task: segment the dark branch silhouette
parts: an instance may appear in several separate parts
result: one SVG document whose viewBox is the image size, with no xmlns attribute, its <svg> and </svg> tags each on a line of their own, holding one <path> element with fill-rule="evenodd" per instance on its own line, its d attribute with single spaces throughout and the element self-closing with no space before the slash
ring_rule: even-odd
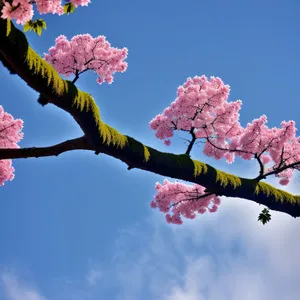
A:
<svg viewBox="0 0 300 300">
<path fill-rule="evenodd" d="M 159 174 L 163 176 L 179 179 L 198 184 L 206 188 L 205 193 L 213 193 L 220 196 L 234 197 L 249 200 L 266 206 L 270 209 L 286 213 L 294 217 L 300 217 L 300 195 L 293 195 L 264 183 L 258 181 L 262 178 L 250 179 L 238 177 L 218 170 L 209 165 L 191 159 L 189 155 L 190 151 L 182 155 L 178 155 L 158 151 L 143 144 L 131 137 L 123 135 L 102 121 L 99 110 L 93 98 L 87 93 L 81 91 L 70 81 L 62 79 L 52 67 L 31 49 L 24 34 L 12 25 L 10 34 L 6 37 L 6 20 L 0 19 L 0 59 L 5 67 L 12 73 L 16 74 L 21 78 L 32 88 L 39 93 L 44 105 L 51 103 L 71 114 L 84 133 L 84 137 L 66 141 L 60 144 L 48 147 L 15 149 L 0 149 L 0 159 L 11 159 L 35 157 L 56 156 L 66 151 L 79 150 L 90 150 L 96 153 L 103 153 L 116 158 L 127 164 L 129 169 L 135 168 Z M 240 182 L 237 186 L 230 184 L 231 180 Z M 51 74 L 52 78 L 45 76 L 45 72 Z M 288 166 L 283 166 L 279 169 L 284 170 Z M 144 153 L 147 149 L 147 157 Z M 201 168 L 197 171 L 199 164 Z M 194 144 L 193 139 L 190 145 Z M 272 172 L 263 175 L 270 175 Z"/>
</svg>

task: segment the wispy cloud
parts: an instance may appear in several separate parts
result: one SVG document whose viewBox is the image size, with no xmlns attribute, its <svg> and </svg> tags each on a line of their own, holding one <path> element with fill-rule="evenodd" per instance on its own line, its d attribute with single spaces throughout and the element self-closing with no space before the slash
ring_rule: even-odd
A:
<svg viewBox="0 0 300 300">
<path fill-rule="evenodd" d="M 46 300 L 46 298 L 42 296 L 36 288 L 28 283 L 27 283 L 23 281 L 19 278 L 12 272 L 3 272 L 1 275 L 2 286 L 3 286 L 5 296 L 7 300 Z"/>
<path fill-rule="evenodd" d="M 164 223 L 160 214 L 154 213 L 152 218 L 144 225 L 139 224 L 121 235 L 117 244 L 119 253 L 115 262 L 115 270 L 119 292 L 116 299 L 157 299 L 170 300 L 174 299 L 201 300 L 245 299 L 266 300 L 296 299 L 300 297 L 300 288 L 297 279 L 300 269 L 300 261 L 298 257 L 298 250 L 300 246 L 300 241 L 297 237 L 299 231 L 300 221 L 282 213 L 272 212 L 272 222 L 264 226 L 257 222 L 257 217 L 262 207 L 242 199 L 230 199 L 226 198 L 223 202 L 219 212 L 215 214 L 200 215 L 197 220 L 187 221 L 183 226 L 171 226 Z M 289 192 L 300 193 L 296 177 L 289 188 Z M 130 255 L 132 248 L 135 255 Z"/>
<path fill-rule="evenodd" d="M 103 271 L 98 267 L 92 267 L 92 268 L 88 270 L 88 272 L 86 276 L 86 278 L 88 285 L 93 286 L 99 282 L 103 277 Z"/>
<path fill-rule="evenodd" d="M 110 261 L 101 261 L 101 258 L 93 258 L 93 262 L 89 261 L 88 268 L 81 281 L 76 280 L 63 289 L 64 295 L 52 295 L 46 299 L 34 286 L 22 281 L 12 273 L 2 273 L 1 277 L 6 294 L 7 300 L 45 300 L 49 299 L 62 300 L 70 299 L 87 300 L 105 299 L 124 300 L 138 299 L 149 300 L 155 299 L 162 300 L 269 300 L 298 299 L 300 295 L 300 287 L 298 280 L 300 269 L 299 251 L 300 245 L 299 232 L 300 220 L 281 213 L 272 212 L 272 221 L 264 226 L 256 220 L 262 207 L 246 200 L 225 198 L 218 213 L 201 215 L 195 220 L 187 221 L 181 226 L 167 225 L 159 212 L 153 211 L 148 219 L 125 229 L 121 230 L 115 246 L 115 250 Z M 291 193 L 299 193 L 299 179 L 295 178 L 288 189 Z"/>
</svg>

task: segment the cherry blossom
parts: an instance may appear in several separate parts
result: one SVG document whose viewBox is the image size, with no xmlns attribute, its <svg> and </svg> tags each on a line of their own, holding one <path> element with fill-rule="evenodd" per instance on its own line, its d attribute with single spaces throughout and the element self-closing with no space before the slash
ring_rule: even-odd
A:
<svg viewBox="0 0 300 300">
<path fill-rule="evenodd" d="M 2 13 L 1 18 L 5 19 L 9 19 L 11 20 L 15 19 L 17 24 L 21 24 L 23 25 L 27 22 L 32 19 L 34 13 L 33 9 L 33 5 L 31 4 L 29 0 L 13 0 L 11 4 L 10 1 L 6 1 L 4 0 L 3 2 L 4 6 L 3 6 L 1 11 Z"/>
<path fill-rule="evenodd" d="M 166 221 L 169 223 L 178 224 L 182 224 L 182 220 L 181 216 L 190 219 L 194 219 L 197 213 L 203 214 L 206 212 L 216 212 L 221 202 L 220 198 L 214 194 L 210 193 L 204 193 L 205 188 L 201 186 L 196 184 L 192 185 L 188 185 L 178 182 L 172 183 L 167 180 L 164 180 L 163 184 L 157 183 L 155 187 L 157 191 L 154 200 L 151 201 L 150 206 L 153 208 L 157 208 L 161 211 L 166 214 Z"/>
<path fill-rule="evenodd" d="M 294 170 L 300 170 L 300 137 L 296 137 L 295 121 L 283 121 L 280 128 L 270 128 L 266 127 L 267 119 L 265 115 L 255 119 L 244 128 L 239 124 L 239 111 L 243 102 L 239 100 L 232 102 L 228 102 L 230 87 L 219 78 L 212 77 L 208 80 L 205 75 L 187 79 L 185 83 L 177 88 L 177 97 L 174 102 L 150 122 L 150 128 L 156 131 L 155 136 L 164 141 L 165 145 L 169 146 L 175 131 L 182 131 L 191 135 L 185 154 L 189 155 L 196 141 L 200 140 L 204 143 L 203 152 L 206 156 L 213 157 L 218 160 L 224 158 L 229 163 L 233 163 L 237 155 L 246 160 L 255 159 L 259 162 L 260 169 L 259 180 L 264 179 L 268 176 L 274 175 L 280 179 L 279 183 L 286 186 L 291 180 Z M 208 205 L 217 196 L 205 193 L 204 188 L 196 185 L 192 186 L 164 181 L 163 185 L 157 184 L 156 188 L 158 192 L 151 204 L 151 208 L 158 208 L 165 213 L 168 223 L 182 224 L 181 216 L 188 218 L 194 218 L 196 214 L 209 210 L 215 211 L 217 207 L 209 209 Z"/>
<path fill-rule="evenodd" d="M 37 10 L 40 14 L 45 14 L 49 13 L 61 15 L 64 14 L 64 8 L 62 4 L 62 0 L 37 0 L 33 1 L 29 0 L 2 0 L 0 4 L 0 9 L 3 2 L 1 13 L 2 13 L 1 18 L 5 19 L 16 20 L 16 24 L 21 24 L 23 25 L 32 19 L 34 14 L 34 4 Z M 88 0 L 71 0 L 67 2 L 72 3 L 75 7 L 82 6 L 86 6 L 92 1 Z"/>
<path fill-rule="evenodd" d="M 22 139 L 23 135 L 21 131 L 23 127 L 23 121 L 19 119 L 15 119 L 9 114 L 5 112 L 2 106 L 0 106 L 0 148 L 19 148 L 17 143 Z M 12 162 L 11 158 L 6 160 L 0 160 L 0 186 L 4 185 L 4 181 L 11 180 L 14 178 L 14 169 L 12 166 Z"/>
<path fill-rule="evenodd" d="M 120 49 L 111 47 L 111 46 L 104 36 L 99 36 L 95 38 L 88 34 L 74 36 L 69 42 L 66 37 L 62 35 L 56 38 L 55 43 L 57 44 L 49 49 L 49 54 L 45 54 L 45 60 L 51 64 L 59 73 L 68 77 L 73 74 L 75 75 L 74 82 L 79 78 L 79 75 L 89 70 L 93 71 L 98 75 L 97 82 L 100 84 L 104 82 L 111 83 L 113 82 L 113 75 L 117 72 L 124 72 L 127 68 L 127 63 L 123 61 L 127 58 L 128 49 L 126 48 Z"/>
</svg>

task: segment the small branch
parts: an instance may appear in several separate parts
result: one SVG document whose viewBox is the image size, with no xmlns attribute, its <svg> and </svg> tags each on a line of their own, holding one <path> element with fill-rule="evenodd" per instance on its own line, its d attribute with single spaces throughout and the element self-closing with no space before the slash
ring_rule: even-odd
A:
<svg viewBox="0 0 300 300">
<path fill-rule="evenodd" d="M 255 154 L 254 156 L 257 161 L 258 161 L 260 168 L 259 174 L 255 179 L 255 180 L 260 181 L 262 179 L 266 179 L 266 177 L 264 173 L 264 166 L 260 158 L 260 156 L 262 153 L 259 155 Z"/>
<path fill-rule="evenodd" d="M 210 144 L 217 149 L 223 151 L 233 152 L 234 154 L 234 152 L 243 153 L 250 154 L 254 155 L 254 153 L 248 151 L 236 149 L 222 148 L 218 146 L 217 146 L 210 141 L 210 137 L 205 137 L 207 141 Z"/>
<path fill-rule="evenodd" d="M 296 162 L 295 162 L 288 165 L 286 165 L 280 168 L 276 168 L 275 170 L 265 174 L 265 176 L 269 176 L 274 174 L 278 174 L 283 171 L 290 168 L 294 168 L 300 166 L 300 161 Z"/>
<path fill-rule="evenodd" d="M 73 78 L 72 82 L 74 85 L 75 83 L 79 78 L 79 72 L 80 71 L 76 70 L 74 80 Z"/>
<path fill-rule="evenodd" d="M 190 131 L 188 132 L 191 134 L 192 138 L 192 140 L 191 140 L 185 153 L 185 154 L 190 155 L 190 153 L 195 142 L 197 138 L 196 137 L 195 132 L 194 134 L 195 127 L 192 127 Z"/>
<path fill-rule="evenodd" d="M 93 150 L 93 147 L 89 144 L 84 135 L 82 137 L 65 141 L 59 144 L 47 147 L 42 147 L 20 148 L 15 149 L 7 148 L 0 148 L 0 160 L 5 159 L 11 159 L 26 158 L 33 157 L 37 158 L 40 157 L 53 156 L 57 156 L 64 152 L 75 150 Z"/>
<path fill-rule="evenodd" d="M 185 198 L 177 202 L 172 202 L 174 203 L 170 204 L 169 209 L 182 203 L 188 201 L 198 201 L 200 199 L 205 198 L 209 196 L 214 195 L 214 193 L 212 192 L 208 192 L 208 193 L 200 195 L 197 192 L 197 195 L 190 198 Z"/>
<path fill-rule="evenodd" d="M 217 191 L 218 190 L 212 191 L 206 188 L 204 191 L 206 194 L 206 195 L 210 195 L 215 194 L 217 196 L 222 196 L 222 194 Z"/>
</svg>

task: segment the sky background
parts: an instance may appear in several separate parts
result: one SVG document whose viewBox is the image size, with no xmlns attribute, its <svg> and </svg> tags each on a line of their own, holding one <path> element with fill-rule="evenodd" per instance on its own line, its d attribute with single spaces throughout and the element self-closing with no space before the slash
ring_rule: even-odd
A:
<svg viewBox="0 0 300 300">
<path fill-rule="evenodd" d="M 78 151 L 54 157 L 13 161 L 16 179 L 0 188 L 0 300 L 96 300 L 100 299 L 133 300 L 137 299 L 180 300 L 267 300 L 296 299 L 300 298 L 299 274 L 300 220 L 280 213 L 272 213 L 272 222 L 264 226 L 256 221 L 262 207 L 241 199 L 223 198 L 218 213 L 202 215 L 179 226 L 166 224 L 163 214 L 150 208 L 149 204 L 155 194 L 155 183 L 164 177 L 133 169 L 128 171 L 124 163 L 103 155 L 96 156 L 91 152 Z M 186 147 L 178 134 L 169 148 L 156 138 L 149 127 L 149 121 L 175 100 L 177 87 L 183 84 L 187 77 L 199 75 L 218 76 L 231 86 L 230 100 L 243 99 L 240 121 L 243 126 L 265 113 L 268 118 L 268 125 L 279 127 L 282 120 L 294 120 L 299 124 L 300 21 L 299 16 L 300 2 L 296 0 L 210 1 L 158 1 L 108 1 L 94 0 L 87 8 L 80 8 L 71 16 L 45 16 L 48 27 L 41 37 L 31 33 L 26 34 L 32 47 L 40 54 L 47 52 L 58 35 L 63 34 L 70 38 L 77 34 L 89 33 L 93 36 L 105 35 L 113 47 L 129 48 L 128 69 L 124 74 L 117 74 L 112 85 L 98 85 L 94 74 L 84 74 L 78 82 L 78 87 L 92 94 L 100 108 L 103 120 L 123 133 L 129 135 L 154 148 L 175 153 L 185 153 Z M 43 107 L 37 103 L 38 94 L 17 77 L 9 75 L 6 69 L 0 67 L 1 106 L 16 118 L 24 119 L 24 139 L 20 142 L 21 147 L 46 146 L 80 136 L 82 132 L 70 115 L 51 105 Z M 225 171 L 249 178 L 257 175 L 258 167 L 255 162 L 238 159 L 231 165 L 205 157 L 200 148 L 194 147 L 192 157 Z M 300 195 L 300 176 L 296 173 L 287 190 Z M 277 186 L 275 178 L 269 180 Z"/>
</svg>

